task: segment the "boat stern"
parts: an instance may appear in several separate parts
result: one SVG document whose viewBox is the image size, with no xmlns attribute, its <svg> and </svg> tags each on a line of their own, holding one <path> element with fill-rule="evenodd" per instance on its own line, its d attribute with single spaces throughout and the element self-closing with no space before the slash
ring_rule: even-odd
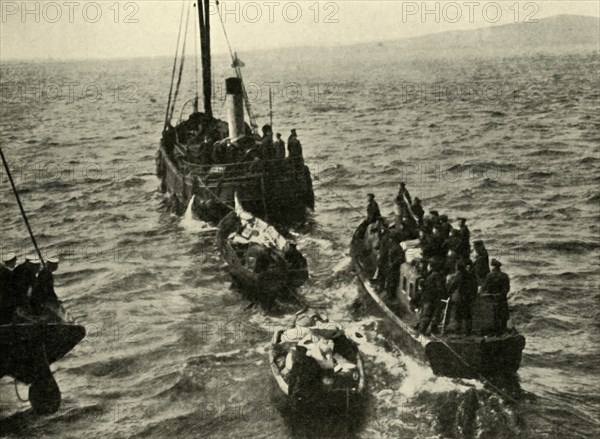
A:
<svg viewBox="0 0 600 439">
<path fill-rule="evenodd" d="M 426 355 L 433 371 L 437 375 L 460 378 L 477 378 L 483 376 L 513 375 L 519 369 L 526 338 L 518 334 L 513 334 L 505 336 L 488 338 L 484 337 L 458 339 L 454 340 L 450 339 L 442 340 L 437 338 L 426 345 Z"/>
</svg>

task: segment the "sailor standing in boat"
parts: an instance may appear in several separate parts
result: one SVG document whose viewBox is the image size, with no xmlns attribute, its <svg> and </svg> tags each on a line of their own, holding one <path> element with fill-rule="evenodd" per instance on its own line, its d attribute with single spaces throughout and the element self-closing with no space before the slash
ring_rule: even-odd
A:
<svg viewBox="0 0 600 439">
<path fill-rule="evenodd" d="M 489 266 L 489 258 L 488 253 L 484 245 L 483 241 L 478 240 L 473 242 L 474 246 L 475 256 L 473 263 L 473 270 L 478 280 L 480 287 L 486 278 L 490 271 Z"/>
<path fill-rule="evenodd" d="M 460 245 L 457 250 L 458 255 L 464 260 L 468 260 L 470 255 L 470 232 L 466 224 L 467 220 L 461 217 L 462 218 L 458 218 L 459 224 L 458 235 L 460 238 Z"/>
<path fill-rule="evenodd" d="M 32 286 L 31 298 L 30 303 L 34 313 L 38 315 L 42 314 L 45 305 L 59 304 L 59 301 L 54 289 L 54 281 L 53 274 L 58 268 L 59 259 L 56 257 L 51 257 L 46 260 L 46 266 L 40 270 Z"/>
<path fill-rule="evenodd" d="M 13 273 L 13 277 L 11 299 L 11 307 L 13 312 L 20 310 L 26 313 L 30 313 L 30 301 L 31 291 L 39 270 L 41 261 L 36 256 L 27 256 L 24 262 L 15 267 Z"/>
<path fill-rule="evenodd" d="M 411 209 L 416 217 L 418 222 L 419 227 L 423 224 L 424 210 L 421 204 L 421 200 L 417 197 L 416 196 L 412 204 Z"/>
<path fill-rule="evenodd" d="M 502 266 L 501 262 L 496 259 L 491 260 L 492 271 L 487 276 L 482 286 L 482 293 L 496 296 L 497 301 L 496 318 L 496 328 L 498 334 L 503 334 L 506 329 L 509 317 L 508 298 L 508 294 L 510 290 L 510 283 L 509 276 L 505 273 L 501 271 L 500 267 Z"/>
<path fill-rule="evenodd" d="M 288 157 L 294 161 L 298 160 L 299 164 L 303 164 L 303 153 L 301 144 L 297 137 L 296 129 L 292 129 L 290 135 L 288 139 Z"/>
<path fill-rule="evenodd" d="M 277 140 L 274 142 L 275 158 L 279 160 L 281 160 L 285 159 L 285 143 L 282 139 L 281 137 L 281 133 L 277 133 L 276 136 Z"/>
<path fill-rule="evenodd" d="M 439 316 L 441 315 L 441 300 L 445 298 L 446 288 L 444 276 L 438 263 L 429 263 L 428 268 L 428 272 L 423 285 L 422 302 L 419 327 L 420 334 L 438 333 Z M 431 330 L 428 329 L 431 324 Z"/>
<path fill-rule="evenodd" d="M 14 309 L 12 309 L 11 304 L 13 270 L 16 264 L 16 255 L 12 253 L 8 253 L 0 263 L 0 324 L 5 324 L 10 322 Z"/>
<path fill-rule="evenodd" d="M 262 135 L 260 150 L 260 155 L 262 160 L 272 160 L 274 157 L 274 152 L 273 133 L 272 128 L 269 124 L 262 126 L 263 137 Z"/>
<path fill-rule="evenodd" d="M 368 205 L 367 206 L 367 224 L 371 224 L 376 222 L 382 218 L 378 204 L 375 200 L 374 194 L 370 193 L 367 196 Z"/>
<path fill-rule="evenodd" d="M 411 196 L 406 187 L 404 181 L 399 184 L 398 194 L 395 199 L 396 209 L 396 213 L 400 218 L 409 216 L 409 206 L 412 205 L 412 200 Z"/>
<path fill-rule="evenodd" d="M 465 328 L 464 333 L 467 336 L 471 335 L 472 327 L 472 307 L 477 295 L 477 282 L 474 274 L 467 269 L 467 265 L 461 261 L 456 262 L 456 272 L 448 280 L 448 291 L 450 299 L 450 324 L 448 328 L 451 331 L 463 334 L 463 323 Z"/>
<path fill-rule="evenodd" d="M 462 257 L 460 254 L 462 242 L 459 230 L 453 229 L 455 230 L 452 230 L 449 237 L 446 241 L 446 247 L 449 251 L 451 250 L 455 252 L 457 254 Z"/>
<path fill-rule="evenodd" d="M 444 239 L 448 239 L 453 228 L 449 222 L 448 216 L 444 214 L 443 213 L 440 217 L 440 222 L 439 229 L 441 234 Z"/>
<path fill-rule="evenodd" d="M 430 215 L 433 225 L 433 226 L 441 224 L 440 223 L 440 216 L 437 210 L 430 210 L 429 213 L 429 217 Z"/>
<path fill-rule="evenodd" d="M 398 194 L 396 198 L 396 201 L 399 205 L 401 201 L 402 202 L 407 201 L 408 205 L 412 205 L 412 198 L 406 186 L 405 182 L 400 182 L 399 186 L 399 190 Z"/>
</svg>

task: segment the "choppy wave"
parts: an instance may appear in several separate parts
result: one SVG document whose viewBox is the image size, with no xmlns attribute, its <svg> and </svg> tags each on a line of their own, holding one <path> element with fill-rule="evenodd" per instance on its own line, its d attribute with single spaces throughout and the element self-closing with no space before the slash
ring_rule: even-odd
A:
<svg viewBox="0 0 600 439">
<path fill-rule="evenodd" d="M 384 66 L 369 62 L 334 70 L 315 60 L 305 67 L 314 73 L 309 79 L 296 63 L 248 59 L 248 80 L 313 81 L 313 75 L 337 83 L 339 92 L 318 103 L 310 96 L 277 104 L 277 131 L 297 128 L 313 178 L 317 209 L 298 241 L 308 258 L 311 278 L 300 294 L 307 303 L 324 306 L 333 318 L 366 335 L 361 347 L 367 369 L 368 394 L 364 419 L 356 437 L 475 438 L 591 438 L 599 427 L 592 415 L 600 406 L 597 395 L 598 285 L 598 181 L 598 134 L 590 120 L 596 119 L 597 55 L 541 56 L 514 58 L 398 61 L 388 55 Z M 164 101 L 152 97 L 166 96 L 172 61 L 160 58 L 149 60 L 16 64 L 2 71 L 5 82 L 28 78 L 39 84 L 51 76 L 69 82 L 139 83 L 139 102 L 59 103 L 10 102 L 0 107 L 3 150 L 15 168 L 16 183 L 44 252 L 58 251 L 63 259 L 56 277 L 58 295 L 88 327 L 88 338 L 55 366 L 63 394 L 63 409 L 54 416 L 38 418 L 15 398 L 12 382 L 1 379 L 2 408 L 0 433 L 10 437 L 254 437 L 295 437 L 289 422 L 272 406 L 266 350 L 274 327 L 286 327 L 298 306 L 291 304 L 270 312 L 252 305 L 231 285 L 212 239 L 215 230 L 187 214 L 181 219 L 167 212 L 165 198 L 156 191 L 154 154 L 164 119 Z M 437 377 L 380 334 L 379 319 L 370 315 L 352 317 L 349 308 L 357 292 L 348 252 L 349 239 L 363 214 L 366 192 L 375 192 L 383 213 L 391 212 L 398 182 L 405 181 L 412 194 L 451 218 L 466 214 L 473 237 L 484 239 L 511 277 L 510 312 L 527 341 L 518 383 L 504 383 L 502 394 L 486 383 Z M 416 82 L 433 75 L 461 83 L 487 81 L 536 82 L 541 89 L 538 97 L 487 102 L 422 98 L 407 102 L 397 78 Z M 3 245 L 25 254 L 32 252 L 7 184 L 2 184 L 0 202 Z M 16 169 L 57 159 L 73 168 L 71 179 L 30 178 Z M 268 114 L 268 101 L 253 103 L 257 114 Z M 116 172 L 124 162 L 135 164 L 124 177 Z M 101 167 L 102 173 L 84 173 L 90 161 Z M 251 404 L 260 411 L 242 416 L 239 409 Z M 215 79 L 229 74 L 215 62 Z M 560 75 L 548 82 L 548 70 Z M 315 435 L 314 422 L 306 435 Z M 76 127 L 64 128 L 69 119 Z"/>
</svg>

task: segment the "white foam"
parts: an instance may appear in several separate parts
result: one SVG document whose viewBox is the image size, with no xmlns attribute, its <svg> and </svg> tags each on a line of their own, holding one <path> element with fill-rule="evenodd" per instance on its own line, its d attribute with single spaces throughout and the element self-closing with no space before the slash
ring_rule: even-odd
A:
<svg viewBox="0 0 600 439">
<path fill-rule="evenodd" d="M 350 257 L 346 256 L 335 265 L 332 270 L 334 274 L 344 272 L 350 271 L 350 269 L 352 265 L 352 261 Z"/>
<path fill-rule="evenodd" d="M 378 345 L 375 340 L 371 341 L 363 338 L 358 341 L 361 352 L 372 357 L 375 362 L 382 364 L 389 373 L 403 378 L 397 393 L 405 400 L 411 399 L 421 392 L 442 393 L 456 390 L 463 392 L 471 388 L 483 389 L 483 383 L 477 380 L 454 379 L 435 375 L 429 365 L 423 364 L 411 356 L 400 351 L 390 352 L 383 347 Z M 370 326 L 379 319 L 369 318 L 359 324 L 364 328 Z M 361 333 L 373 332 L 362 329 Z M 352 325 L 346 328 L 351 329 Z"/>
<path fill-rule="evenodd" d="M 454 379 L 446 377 L 436 376 L 428 365 L 423 365 L 408 355 L 402 354 L 404 364 L 406 368 L 406 376 L 400 388 L 400 393 L 408 399 L 413 397 L 417 394 L 425 391 L 431 393 L 443 393 L 457 390 L 463 392 L 471 388 L 483 389 L 483 383 L 477 380 Z"/>
<path fill-rule="evenodd" d="M 195 197 L 195 194 L 190 200 L 185 213 L 181 221 L 181 226 L 187 231 L 191 233 L 208 233 L 216 231 L 216 228 L 207 223 L 200 220 L 194 218 L 192 208 Z"/>
</svg>

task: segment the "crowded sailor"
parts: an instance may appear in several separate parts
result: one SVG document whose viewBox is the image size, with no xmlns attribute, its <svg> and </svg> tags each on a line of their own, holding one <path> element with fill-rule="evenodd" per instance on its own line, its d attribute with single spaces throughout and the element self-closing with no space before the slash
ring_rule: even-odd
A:
<svg viewBox="0 0 600 439">
<path fill-rule="evenodd" d="M 168 126 L 165 133 L 173 133 L 170 137 L 174 159 L 181 165 L 201 166 L 208 173 L 213 166 L 248 164 L 248 171 L 277 172 L 284 164 L 294 169 L 304 164 L 302 148 L 296 129 L 292 129 L 287 144 L 288 155 L 286 159 L 286 143 L 282 138 L 281 133 L 277 133 L 275 141 L 272 126 L 268 124 L 263 126 L 261 136 L 256 135 L 247 129 L 245 134 L 236 138 L 226 137 L 225 133 L 216 128 L 209 129 L 203 126 L 202 121 L 196 121 L 192 115 L 187 122 L 187 130 L 177 130 Z M 260 167 L 255 164 L 256 158 L 261 161 Z"/>
<path fill-rule="evenodd" d="M 367 196 L 368 205 L 367 206 L 367 224 L 371 224 L 376 222 L 382 218 L 378 204 L 375 200 L 374 194 L 370 193 Z"/>
<path fill-rule="evenodd" d="M 419 322 L 414 326 L 421 334 L 457 334 L 469 336 L 473 333 L 473 313 L 479 298 L 493 306 L 493 320 L 487 335 L 501 335 L 506 332 L 509 313 L 507 298 L 510 287 L 508 275 L 501 271 L 501 262 L 492 258 L 491 265 L 483 240 L 473 241 L 473 255 L 471 256 L 471 236 L 466 217 L 459 217 L 454 227 L 448 216 L 433 209 L 426 216 L 419 198 L 412 200 L 406 184 L 402 182 L 394 202 L 395 222 L 388 226 L 383 219 L 372 194 L 368 194 L 368 198 L 365 240 L 368 248 L 376 252 L 375 274 L 371 280 L 377 292 L 387 301 L 394 301 L 400 284 L 400 267 L 405 263 L 413 267 L 417 275 L 410 292 L 403 286 L 409 296 L 409 307 L 419 312 Z"/>
<path fill-rule="evenodd" d="M 55 317 L 55 312 L 60 302 L 54 290 L 54 279 L 53 274 L 58 268 L 58 258 L 53 257 L 46 259 L 44 266 L 37 256 L 27 256 L 21 264 L 16 264 L 16 255 L 10 254 L 5 257 L 0 265 L 0 324 L 7 324 L 22 321 L 42 318 L 46 319 Z"/>
</svg>

